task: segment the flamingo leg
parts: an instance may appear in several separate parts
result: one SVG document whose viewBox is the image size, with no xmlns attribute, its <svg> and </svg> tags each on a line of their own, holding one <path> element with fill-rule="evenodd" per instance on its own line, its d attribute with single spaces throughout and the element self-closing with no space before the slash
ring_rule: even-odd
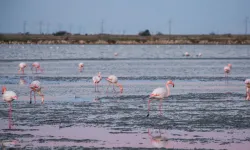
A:
<svg viewBox="0 0 250 150">
<path fill-rule="evenodd" d="M 30 92 L 30 105 L 32 102 L 32 98 L 31 93 L 32 95 L 32 89 Z"/>
<path fill-rule="evenodd" d="M 99 89 L 99 84 L 97 84 L 97 88 L 98 92 L 100 92 Z"/>
<path fill-rule="evenodd" d="M 116 92 L 114 84 L 113 85 L 113 91 Z"/>
<path fill-rule="evenodd" d="M 107 92 L 110 85 L 110 82 L 106 90 L 106 92 Z"/>
<path fill-rule="evenodd" d="M 9 102 L 9 129 L 11 129 L 11 120 L 12 114 L 11 113 L 12 109 L 11 102 Z"/>
<path fill-rule="evenodd" d="M 36 74 L 37 72 L 37 67 L 36 69 Z"/>
<path fill-rule="evenodd" d="M 98 83 L 96 84 L 97 86 L 97 92 L 99 92 Z"/>
<path fill-rule="evenodd" d="M 159 107 L 160 115 L 162 115 L 162 109 L 161 111 L 162 105 L 162 99 L 160 99 L 160 103 Z"/>
<path fill-rule="evenodd" d="M 34 95 L 35 105 L 36 103 L 36 93 L 34 91 Z"/>
<path fill-rule="evenodd" d="M 150 104 L 151 100 L 149 98 L 148 103 L 148 112 L 147 117 L 149 117 L 150 108 Z"/>
<path fill-rule="evenodd" d="M 96 91 L 96 83 L 94 83 L 95 85 L 95 93 Z"/>
</svg>

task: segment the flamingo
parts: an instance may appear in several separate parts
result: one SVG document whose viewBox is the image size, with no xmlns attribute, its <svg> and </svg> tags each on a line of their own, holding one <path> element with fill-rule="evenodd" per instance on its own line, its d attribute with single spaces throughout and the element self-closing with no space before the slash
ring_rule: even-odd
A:
<svg viewBox="0 0 250 150">
<path fill-rule="evenodd" d="M 20 71 L 21 72 L 22 72 L 23 75 L 24 73 L 24 68 L 27 67 L 27 64 L 23 62 L 22 61 L 19 65 L 18 75 Z"/>
<path fill-rule="evenodd" d="M 224 67 L 224 71 L 226 80 L 228 83 L 228 74 L 230 73 L 232 66 L 233 65 L 229 64 L 228 65 Z"/>
<path fill-rule="evenodd" d="M 84 65 L 82 62 L 78 64 L 79 73 L 80 72 L 82 72 Z"/>
<path fill-rule="evenodd" d="M 101 74 L 101 72 L 99 72 L 97 76 L 93 76 L 92 80 L 93 80 L 94 85 L 95 83 L 95 92 L 98 91 L 99 91 L 98 84 L 102 79 Z"/>
<path fill-rule="evenodd" d="M 40 72 L 43 72 L 43 69 L 41 67 L 39 62 L 34 62 L 33 64 L 32 62 L 32 66 L 31 69 L 33 74 L 33 66 L 36 70 L 36 74 L 38 69 Z"/>
<path fill-rule="evenodd" d="M 200 57 L 202 56 L 202 53 L 200 53 L 195 56 Z"/>
<path fill-rule="evenodd" d="M 116 52 L 115 51 L 114 56 L 118 56 L 118 53 Z"/>
<path fill-rule="evenodd" d="M 155 147 L 159 148 L 166 147 L 168 144 L 168 138 L 164 136 L 162 136 L 162 134 L 159 128 L 159 134 L 161 135 L 157 136 L 152 136 L 151 131 L 150 133 L 150 129 L 148 129 L 148 134 L 150 138 L 151 142 L 151 144 Z"/>
<path fill-rule="evenodd" d="M 250 79 L 246 79 L 245 81 L 246 87 L 246 93 L 247 95 L 246 100 L 250 100 Z"/>
<path fill-rule="evenodd" d="M 161 101 L 159 109 L 161 108 L 162 103 L 162 99 L 169 96 L 170 94 L 170 90 L 168 85 L 171 84 L 174 88 L 174 82 L 172 80 L 168 80 L 170 81 L 167 81 L 166 86 L 166 88 L 161 88 L 161 87 L 154 89 L 152 93 L 151 93 L 149 98 L 150 98 L 148 101 L 148 113 L 147 117 L 149 116 L 150 106 L 151 98 L 153 98 L 157 99 Z"/>
<path fill-rule="evenodd" d="M 12 111 L 12 104 L 11 106 L 12 101 L 17 100 L 18 98 L 15 92 L 11 91 L 7 91 L 6 87 L 4 85 L 2 88 L 2 94 L 3 100 L 9 103 L 9 129 L 11 129 L 11 125 Z"/>
<path fill-rule="evenodd" d="M 111 75 L 106 79 L 109 83 L 109 84 L 106 91 L 107 92 L 110 85 L 111 84 L 113 84 L 113 90 L 115 91 L 114 85 L 115 87 L 115 85 L 120 88 L 120 93 L 123 93 L 123 86 L 122 85 L 118 83 L 118 79 L 115 75 Z"/>
<path fill-rule="evenodd" d="M 36 104 L 36 97 L 35 93 L 36 91 L 38 95 L 42 97 L 42 105 L 44 102 L 44 93 L 43 95 L 42 90 L 41 83 L 38 81 L 37 80 L 33 81 L 30 85 L 31 90 L 30 93 L 30 104 L 32 103 L 32 99 L 31 95 L 33 91 L 34 93 L 34 98 Z"/>
<path fill-rule="evenodd" d="M 184 56 L 190 56 L 190 55 L 187 51 L 186 53 L 185 51 Z"/>
</svg>

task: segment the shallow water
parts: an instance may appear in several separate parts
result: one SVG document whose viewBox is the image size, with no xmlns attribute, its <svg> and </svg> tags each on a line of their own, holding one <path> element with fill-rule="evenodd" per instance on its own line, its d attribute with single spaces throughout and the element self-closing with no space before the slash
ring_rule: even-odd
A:
<svg viewBox="0 0 250 150">
<path fill-rule="evenodd" d="M 66 148 L 66 147 L 100 149 L 108 148 L 122 149 L 143 148 L 141 149 L 160 147 L 183 149 L 237 149 L 248 150 L 250 142 L 250 102 L 245 100 L 245 89 L 244 80 L 250 77 L 250 46 L 230 45 L 209 45 L 205 46 L 199 45 L 173 45 L 169 46 L 161 45 L 88 45 L 84 46 L 80 45 L 0 45 L 0 85 L 6 85 L 9 90 L 15 91 L 20 98 L 13 102 L 13 128 L 8 130 L 8 106 L 4 101 L 0 101 L 0 141 L 18 139 L 17 147 L 22 147 L 28 149 Z M 171 89 L 171 95 L 163 101 L 161 110 L 159 107 L 160 101 L 152 101 L 150 115 L 147 119 L 148 96 L 155 88 L 165 86 L 166 80 L 173 80 L 176 86 Z M 39 95 L 36 103 L 29 104 L 29 89 L 28 84 L 33 80 L 39 80 L 44 86 L 45 102 L 42 106 Z M 23 61 L 30 65 L 34 61 L 39 61 L 45 73 L 32 74 L 30 67 L 26 67 L 24 76 L 17 74 L 18 64 Z M 111 87 L 107 93 L 106 89 L 108 84 L 105 79 L 109 74 L 114 74 L 119 78 L 119 82 L 124 86 L 124 93 L 113 92 Z M 94 86 L 91 78 L 98 73 L 102 73 L 103 79 L 100 84 L 100 92 L 94 92 Z M 227 83 L 224 77 L 223 67 L 229 63 L 233 65 L 232 70 Z M 84 62 L 84 70 L 80 73 L 77 68 L 79 62 Z M 191 53 L 190 57 L 181 56 L 187 51 Z M 202 53 L 202 57 L 197 57 L 197 53 Z M 113 56 L 116 51 L 119 56 Z"/>
</svg>

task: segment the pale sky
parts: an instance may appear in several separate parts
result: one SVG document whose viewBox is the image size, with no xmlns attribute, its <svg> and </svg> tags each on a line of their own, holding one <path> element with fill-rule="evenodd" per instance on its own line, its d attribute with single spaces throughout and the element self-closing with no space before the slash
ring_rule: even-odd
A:
<svg viewBox="0 0 250 150">
<path fill-rule="evenodd" d="M 172 19 L 172 34 L 208 34 L 212 32 L 222 34 L 226 33 L 239 34 L 245 34 L 245 20 L 248 15 L 249 19 L 248 28 L 248 33 L 250 33 L 250 0 L 0 0 L 0 33 L 12 33 L 23 32 L 24 21 L 26 21 L 26 31 L 32 33 L 39 33 L 39 22 L 42 22 L 42 30 L 45 34 L 49 28 L 49 33 L 55 32 L 60 29 L 69 31 L 71 25 L 71 31 L 74 33 L 82 32 L 80 33 L 100 33 L 102 21 L 103 19 L 103 25 L 104 33 L 112 33 L 116 34 L 125 32 L 127 34 L 136 34 L 140 31 L 147 29 L 154 33 L 158 31 L 165 33 L 169 33 L 169 19 Z"/>
</svg>

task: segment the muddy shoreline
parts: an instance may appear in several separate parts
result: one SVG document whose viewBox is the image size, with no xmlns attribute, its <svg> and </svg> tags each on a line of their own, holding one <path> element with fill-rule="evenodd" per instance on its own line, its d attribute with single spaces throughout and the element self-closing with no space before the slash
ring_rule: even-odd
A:
<svg viewBox="0 0 250 150">
<path fill-rule="evenodd" d="M 31 34 L 27 35 L 21 34 L 0 34 L 0 44 L 84 44 L 105 45 L 109 44 L 120 45 L 186 45 L 190 44 L 195 45 L 250 45 L 250 35 L 233 35 L 229 34 L 217 35 L 159 35 L 146 36 L 130 35 L 111 35 L 107 34 L 85 35 L 66 35 L 62 36 L 46 35 L 41 35 Z"/>
</svg>

